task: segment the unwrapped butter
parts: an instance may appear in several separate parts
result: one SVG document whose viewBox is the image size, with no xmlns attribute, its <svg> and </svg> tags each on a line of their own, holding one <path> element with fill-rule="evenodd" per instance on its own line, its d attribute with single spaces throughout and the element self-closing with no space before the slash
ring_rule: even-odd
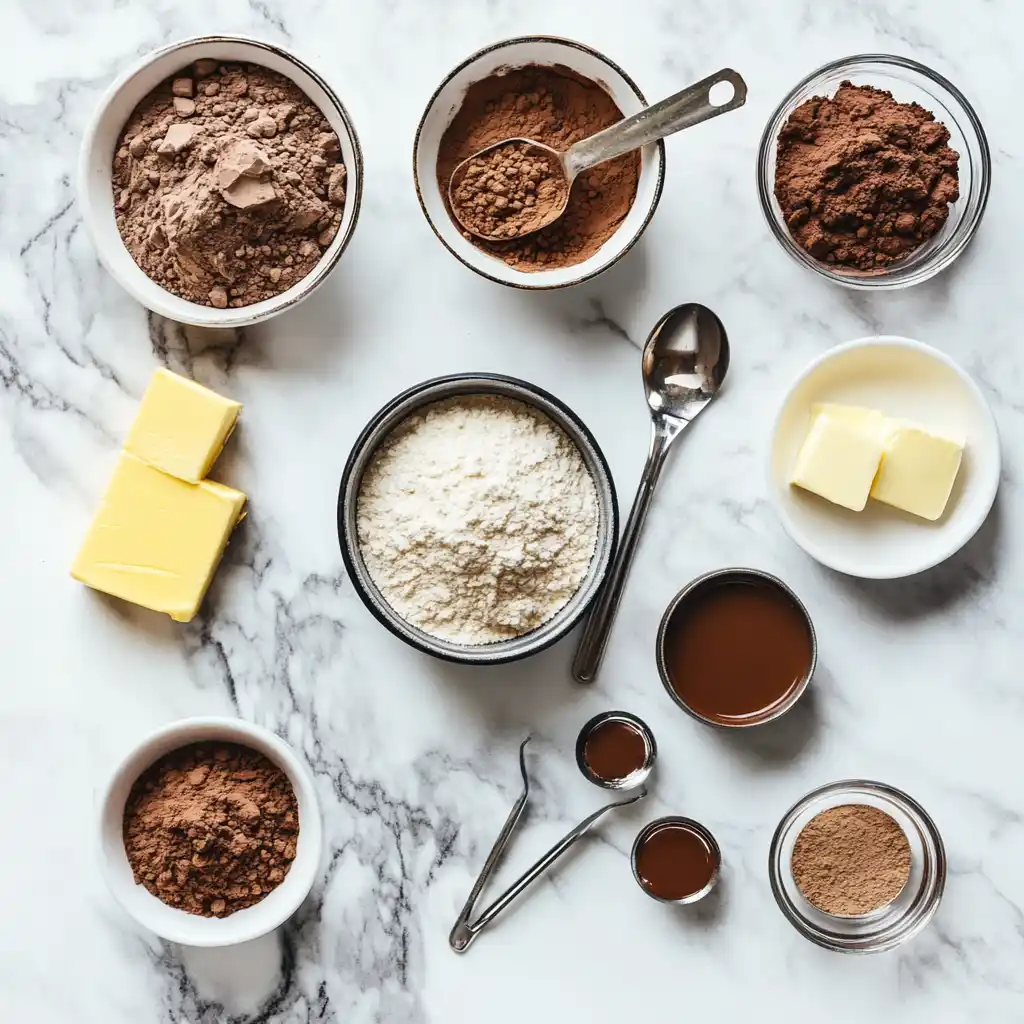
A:
<svg viewBox="0 0 1024 1024">
<path fill-rule="evenodd" d="M 871 497 L 929 521 L 938 520 L 944 513 L 962 461 L 963 445 L 953 440 L 935 435 L 914 424 L 896 424 L 892 430 L 880 468 L 871 491 Z"/>
</svg>

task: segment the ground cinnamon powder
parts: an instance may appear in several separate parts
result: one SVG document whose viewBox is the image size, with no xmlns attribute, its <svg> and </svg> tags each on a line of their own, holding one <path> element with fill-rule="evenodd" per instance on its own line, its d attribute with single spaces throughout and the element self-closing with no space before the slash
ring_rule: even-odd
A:
<svg viewBox="0 0 1024 1024">
<path fill-rule="evenodd" d="M 896 898 L 908 880 L 911 863 L 910 845 L 905 833 L 893 818 L 879 809 L 868 805 L 840 805 L 819 813 L 800 832 L 794 845 L 791 862 L 792 873 L 797 886 L 810 903 L 827 913 L 844 916 L 860 915 L 878 909 Z"/>
<path fill-rule="evenodd" d="M 877 270 L 905 257 L 938 233 L 948 218 L 949 204 L 959 199 L 958 153 L 949 147 L 950 132 L 918 103 L 898 103 L 890 92 L 844 81 L 832 98 L 816 96 L 799 105 L 788 119 L 778 138 L 775 184 L 775 194 L 794 240 L 817 259 L 863 271 Z"/>
<path fill-rule="evenodd" d="M 562 66 L 531 66 L 493 75 L 471 85 L 457 113 L 441 139 L 437 167 L 438 183 L 447 205 L 448 184 L 455 166 L 479 150 L 512 137 L 532 138 L 560 151 L 622 119 L 623 115 L 610 95 L 599 85 Z M 564 215 L 551 226 L 525 238 L 509 242 L 487 242 L 465 233 L 473 244 L 519 270 L 532 271 L 576 265 L 594 255 L 627 215 L 636 196 L 640 170 L 640 154 L 634 151 L 592 169 L 575 180 Z"/>
<path fill-rule="evenodd" d="M 262 754 L 247 747 L 228 743 L 197 743 L 176 750 L 155 762 L 133 785 L 126 803 L 123 822 L 123 841 L 136 882 L 170 906 L 203 916 L 226 916 L 257 903 L 283 881 L 296 854 L 299 824 L 296 795 L 284 772 Z"/>
</svg>

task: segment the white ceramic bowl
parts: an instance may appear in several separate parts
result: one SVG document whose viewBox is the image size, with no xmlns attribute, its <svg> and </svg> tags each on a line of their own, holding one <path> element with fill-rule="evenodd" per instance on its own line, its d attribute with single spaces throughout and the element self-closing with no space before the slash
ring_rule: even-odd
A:
<svg viewBox="0 0 1024 1024">
<path fill-rule="evenodd" d="M 308 894 L 319 870 L 323 841 L 322 821 L 311 771 L 283 740 L 264 728 L 237 719 L 210 717 L 181 720 L 163 727 L 138 744 L 119 765 L 104 792 L 100 807 L 99 834 L 101 868 L 111 891 L 124 910 L 142 926 L 167 940 L 191 946 L 209 947 L 229 945 L 248 941 L 270 932 L 292 915 Z M 204 917 L 170 907 L 135 882 L 124 847 L 122 834 L 124 807 L 132 786 L 140 774 L 165 754 L 190 744 L 213 739 L 247 746 L 265 755 L 287 775 L 298 802 L 299 830 L 296 856 L 284 881 L 257 904 L 222 918 Z"/>
<path fill-rule="evenodd" d="M 336 265 L 353 234 L 360 206 L 363 174 L 361 151 L 353 124 L 339 98 L 319 74 L 296 57 L 273 44 L 248 37 L 216 35 L 186 39 L 150 53 L 122 74 L 105 93 L 83 137 L 78 169 L 78 196 L 83 218 L 103 265 L 134 298 L 156 313 L 179 322 L 214 328 L 232 328 L 255 324 L 285 311 L 309 296 L 323 282 Z M 161 81 L 201 57 L 262 65 L 291 79 L 323 113 L 338 136 L 347 173 L 347 195 L 341 223 L 335 237 L 312 272 L 285 291 L 269 299 L 243 307 L 219 309 L 188 301 L 159 286 L 133 261 L 117 230 L 111 180 L 113 155 L 119 134 L 135 106 Z"/>
<path fill-rule="evenodd" d="M 421 207 L 436 236 L 456 258 L 479 274 L 499 283 L 526 289 L 550 289 L 576 284 L 593 277 L 617 262 L 637 242 L 653 216 L 661 196 L 665 165 L 665 151 L 663 141 L 641 149 L 641 170 L 637 194 L 628 215 L 601 248 L 587 260 L 569 267 L 529 272 L 516 269 L 469 243 L 449 216 L 437 179 L 437 159 L 441 138 L 460 107 L 470 85 L 497 72 L 532 65 L 562 65 L 602 85 L 627 117 L 648 106 L 641 92 L 624 71 L 596 50 L 573 40 L 547 36 L 527 36 L 496 43 L 468 57 L 446 77 L 428 103 L 416 133 L 413 157 L 414 178 Z"/>
<path fill-rule="evenodd" d="M 812 362 L 793 383 L 785 397 L 772 432 L 767 487 L 786 531 L 809 555 L 830 568 L 852 576 L 875 579 L 906 577 L 933 567 L 957 552 L 979 529 L 993 505 L 1000 478 L 1001 458 L 996 422 L 976 382 L 949 357 L 928 345 L 899 336 L 864 338 L 838 346 Z M 809 426 L 812 405 L 824 401 L 872 407 L 892 416 L 909 418 L 938 433 L 967 439 L 962 464 L 944 516 L 934 524 L 871 500 L 863 512 L 852 512 L 788 484 L 788 477 Z"/>
</svg>

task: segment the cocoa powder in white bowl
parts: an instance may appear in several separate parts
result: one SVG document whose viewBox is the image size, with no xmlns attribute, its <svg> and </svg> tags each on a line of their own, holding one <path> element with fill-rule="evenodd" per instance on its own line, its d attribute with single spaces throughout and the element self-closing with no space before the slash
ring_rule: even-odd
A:
<svg viewBox="0 0 1024 1024">
<path fill-rule="evenodd" d="M 103 97 L 83 139 L 78 168 L 78 192 L 83 218 L 103 265 L 130 294 L 152 311 L 179 322 L 214 328 L 231 328 L 255 324 L 285 311 L 312 294 L 335 267 L 355 230 L 362 192 L 362 156 L 355 130 L 343 104 L 323 78 L 312 68 L 280 47 L 254 38 L 235 36 L 206 36 L 180 41 L 147 55 L 118 78 Z M 124 244 L 115 219 L 115 197 L 112 182 L 113 155 L 123 129 L 136 106 L 159 84 L 196 61 L 202 59 L 258 65 L 289 78 L 322 113 L 339 139 L 340 161 L 346 167 L 346 193 L 337 232 L 312 270 L 283 292 L 245 306 L 221 308 L 189 301 L 158 285 L 135 261 Z"/>
<path fill-rule="evenodd" d="M 501 41 L 473 54 L 447 76 L 430 99 L 416 133 L 413 157 L 414 178 L 421 207 L 435 235 L 458 260 L 480 275 L 509 286 L 534 290 L 564 287 L 590 279 L 616 263 L 637 242 L 653 216 L 661 196 L 665 164 L 665 144 L 660 141 L 640 149 L 640 170 L 635 197 L 625 217 L 595 253 L 570 265 L 542 269 L 514 267 L 466 238 L 450 214 L 438 178 L 439 154 L 445 132 L 455 119 L 471 86 L 491 77 L 517 69 L 538 67 L 567 72 L 602 87 L 626 118 L 648 106 L 641 92 L 625 72 L 598 51 L 570 39 L 547 36 L 528 36 Z"/>
</svg>

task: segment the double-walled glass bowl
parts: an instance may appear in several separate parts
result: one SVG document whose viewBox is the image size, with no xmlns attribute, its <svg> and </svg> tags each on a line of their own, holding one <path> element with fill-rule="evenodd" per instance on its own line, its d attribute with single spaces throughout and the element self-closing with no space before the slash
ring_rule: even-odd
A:
<svg viewBox="0 0 1024 1024">
<path fill-rule="evenodd" d="M 837 952 L 856 953 L 879 952 L 895 948 L 920 932 L 932 918 L 941 900 L 946 876 L 946 859 L 942 839 L 932 819 L 920 805 L 905 793 L 882 783 L 864 780 L 846 780 L 826 785 L 806 795 L 785 814 L 774 835 L 769 854 L 769 877 L 772 890 L 780 909 L 794 927 L 810 941 Z M 793 877 L 791 861 L 794 844 L 804 827 L 818 814 L 833 807 L 851 804 L 870 805 L 888 814 L 902 829 L 910 845 L 911 865 L 909 878 L 897 897 L 877 911 L 856 917 L 841 917 L 820 911 L 802 895 Z"/>
<path fill-rule="evenodd" d="M 963 94 L 945 78 L 916 61 L 892 55 L 865 54 L 846 58 L 825 65 L 802 80 L 780 103 L 765 127 L 758 154 L 757 180 L 760 203 L 773 235 L 792 258 L 827 280 L 855 289 L 897 289 L 923 282 L 950 266 L 969 244 L 982 218 L 990 190 L 991 164 L 988 142 L 979 118 Z M 832 96 L 844 80 L 859 86 L 868 85 L 891 92 L 898 102 L 918 102 L 951 132 L 949 145 L 959 153 L 960 197 L 950 208 L 948 220 L 939 233 L 908 256 L 878 271 L 865 271 L 836 267 L 813 257 L 793 240 L 774 192 L 778 135 L 795 108 L 815 96 Z"/>
</svg>

